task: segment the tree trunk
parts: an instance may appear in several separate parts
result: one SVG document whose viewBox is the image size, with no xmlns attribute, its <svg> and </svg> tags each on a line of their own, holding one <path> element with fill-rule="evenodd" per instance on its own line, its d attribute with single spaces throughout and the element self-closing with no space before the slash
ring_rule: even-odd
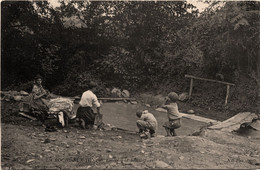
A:
<svg viewBox="0 0 260 170">
<path fill-rule="evenodd" d="M 257 61 L 257 65 L 256 63 L 257 68 L 256 69 L 257 73 L 257 77 L 258 91 L 257 106 L 256 104 L 257 109 L 257 113 L 260 118 L 260 58 L 258 54 Z M 259 50 L 259 55 L 260 53 L 260 48 Z"/>
</svg>

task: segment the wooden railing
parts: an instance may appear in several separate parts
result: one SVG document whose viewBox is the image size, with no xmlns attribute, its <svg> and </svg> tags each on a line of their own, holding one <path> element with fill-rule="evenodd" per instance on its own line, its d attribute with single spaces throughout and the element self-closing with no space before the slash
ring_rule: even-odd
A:
<svg viewBox="0 0 260 170">
<path fill-rule="evenodd" d="M 192 94 L 193 84 L 194 79 L 205 81 L 213 82 L 227 85 L 227 90 L 225 100 L 225 105 L 226 105 L 228 100 L 230 88 L 230 86 L 234 86 L 235 84 L 227 82 L 221 81 L 210 79 L 197 77 L 190 75 L 185 75 L 185 78 L 189 78 L 191 79 L 190 83 L 189 96 L 189 101 L 190 99 Z"/>
</svg>

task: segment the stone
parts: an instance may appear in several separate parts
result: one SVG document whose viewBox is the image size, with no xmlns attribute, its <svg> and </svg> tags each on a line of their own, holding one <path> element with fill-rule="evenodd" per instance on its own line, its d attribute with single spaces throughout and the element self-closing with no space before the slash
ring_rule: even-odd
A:
<svg viewBox="0 0 260 170">
<path fill-rule="evenodd" d="M 78 137 L 81 139 L 85 139 L 87 137 L 83 136 Z"/>
<path fill-rule="evenodd" d="M 180 156 L 179 159 L 182 160 L 184 159 L 184 156 Z"/>
<path fill-rule="evenodd" d="M 44 137 L 46 135 L 39 133 L 41 134 L 38 134 L 39 137 Z"/>
<path fill-rule="evenodd" d="M 117 88 L 113 88 L 111 92 L 112 96 L 115 97 L 121 97 L 122 95 L 121 90 Z"/>
<path fill-rule="evenodd" d="M 24 91 L 20 91 L 20 94 L 24 96 L 26 96 L 30 94 Z"/>
<path fill-rule="evenodd" d="M 23 96 L 15 96 L 12 98 L 16 101 L 21 101 L 22 97 Z"/>
<path fill-rule="evenodd" d="M 78 142 L 79 145 L 82 145 L 84 143 L 82 142 Z"/>
<path fill-rule="evenodd" d="M 132 162 L 122 160 L 124 161 L 121 162 L 125 165 L 132 165 Z"/>
<path fill-rule="evenodd" d="M 150 104 L 145 104 L 146 107 L 151 107 Z"/>
<path fill-rule="evenodd" d="M 188 110 L 187 113 L 192 114 L 194 114 L 194 111 L 192 110 Z"/>
<path fill-rule="evenodd" d="M 162 161 L 156 160 L 158 161 L 155 161 L 156 168 L 160 168 L 163 169 L 168 168 L 172 168 L 170 165 Z"/>
<path fill-rule="evenodd" d="M 116 162 L 112 162 L 110 165 L 111 167 L 112 165 L 112 167 L 117 165 L 117 163 Z"/>
<path fill-rule="evenodd" d="M 44 143 L 50 143 L 50 139 L 48 138 L 44 140 Z"/>
<path fill-rule="evenodd" d="M 131 104 L 135 104 L 133 105 L 139 104 L 135 101 L 131 101 Z"/>
<path fill-rule="evenodd" d="M 34 161 L 36 159 L 29 159 L 31 160 L 27 160 L 26 163 L 29 163 Z"/>
<path fill-rule="evenodd" d="M 248 160 L 251 165 L 255 165 L 260 166 L 260 161 L 255 160 L 257 159 L 251 159 L 253 160 Z"/>
<path fill-rule="evenodd" d="M 123 96 L 121 97 L 129 98 L 130 96 L 130 94 L 128 90 L 123 90 L 121 94 Z"/>
<path fill-rule="evenodd" d="M 108 152 L 112 152 L 112 150 L 110 149 L 105 150 Z"/>
<path fill-rule="evenodd" d="M 103 129 L 106 131 L 108 131 L 112 130 L 112 126 L 109 124 L 105 125 L 104 125 Z"/>
</svg>

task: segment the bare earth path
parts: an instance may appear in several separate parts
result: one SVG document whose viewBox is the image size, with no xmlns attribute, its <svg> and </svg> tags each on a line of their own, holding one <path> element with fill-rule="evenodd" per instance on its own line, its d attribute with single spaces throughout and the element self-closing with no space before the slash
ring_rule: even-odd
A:
<svg viewBox="0 0 260 170">
<path fill-rule="evenodd" d="M 189 169 L 193 168 L 200 169 L 207 169 L 211 168 L 224 169 L 222 168 L 231 169 L 237 168 L 244 169 L 253 169 L 260 168 L 260 138 L 248 138 L 225 132 L 210 130 L 206 130 L 198 136 L 191 136 L 183 135 L 176 137 L 158 137 L 143 141 L 135 134 L 115 130 L 107 131 L 91 131 L 79 129 L 74 125 L 64 129 L 60 129 L 56 132 L 44 132 L 44 128 L 36 121 L 30 121 L 24 118 L 18 116 L 5 106 L 2 106 L 2 122 L 1 126 L 2 134 L 2 138 L 1 142 L 2 150 L 1 165 L 3 169 L 28 169 L 57 168 L 84 169 L 90 168 L 97 169 L 111 168 L 116 169 L 125 169 L 134 168 L 138 169 L 151 168 L 166 168 Z M 6 119 L 8 115 L 12 119 Z"/>
</svg>

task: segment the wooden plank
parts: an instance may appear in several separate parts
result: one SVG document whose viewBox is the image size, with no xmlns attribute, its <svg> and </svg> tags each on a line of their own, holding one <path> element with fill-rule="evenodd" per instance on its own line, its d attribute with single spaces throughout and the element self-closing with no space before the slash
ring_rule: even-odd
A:
<svg viewBox="0 0 260 170">
<path fill-rule="evenodd" d="M 211 123 L 215 124 L 219 123 L 219 121 L 207 118 L 206 118 L 192 114 L 188 114 L 180 113 L 181 116 L 186 118 L 202 122 L 207 123 Z"/>
<path fill-rule="evenodd" d="M 109 100 L 113 101 L 126 100 L 137 100 L 134 98 L 98 98 L 98 100 Z"/>
<path fill-rule="evenodd" d="M 225 101 L 225 106 L 227 103 L 229 95 L 230 85 L 227 85 L 227 89 Z"/>
<path fill-rule="evenodd" d="M 189 97 L 189 101 L 191 98 L 193 86 L 193 78 L 191 78 L 190 84 Z"/>
<path fill-rule="evenodd" d="M 21 112 L 17 113 L 23 116 L 32 120 L 37 120 L 37 119 L 24 113 Z"/>
<path fill-rule="evenodd" d="M 134 100 L 134 101 L 137 99 L 133 98 L 98 98 L 98 100 L 107 100 L 114 101 L 127 100 Z M 77 100 L 80 100 L 80 97 L 76 97 L 73 99 Z"/>
<path fill-rule="evenodd" d="M 206 118 L 192 114 L 181 113 L 180 111 L 180 114 L 182 117 L 198 121 L 207 123 L 211 123 L 209 122 L 216 124 L 216 123 L 220 123 L 220 121 L 215 120 L 207 118 Z M 168 111 L 162 108 L 157 108 L 156 111 L 168 113 L 166 112 Z"/>
<path fill-rule="evenodd" d="M 247 122 L 251 122 L 253 118 L 255 118 L 258 116 L 254 113 L 247 112 L 244 112 L 240 113 L 236 115 L 231 118 L 224 121 L 218 124 L 214 125 L 210 127 L 209 128 L 209 129 L 218 130 L 226 131 L 230 132 L 234 130 L 237 130 L 240 126 L 243 123 Z"/>
<path fill-rule="evenodd" d="M 227 82 L 220 81 L 216 80 L 203 78 L 197 77 L 190 75 L 185 75 L 185 78 L 189 78 L 201 80 L 207 81 L 214 82 L 218 83 L 223 84 L 234 86 L 235 84 Z"/>
</svg>

